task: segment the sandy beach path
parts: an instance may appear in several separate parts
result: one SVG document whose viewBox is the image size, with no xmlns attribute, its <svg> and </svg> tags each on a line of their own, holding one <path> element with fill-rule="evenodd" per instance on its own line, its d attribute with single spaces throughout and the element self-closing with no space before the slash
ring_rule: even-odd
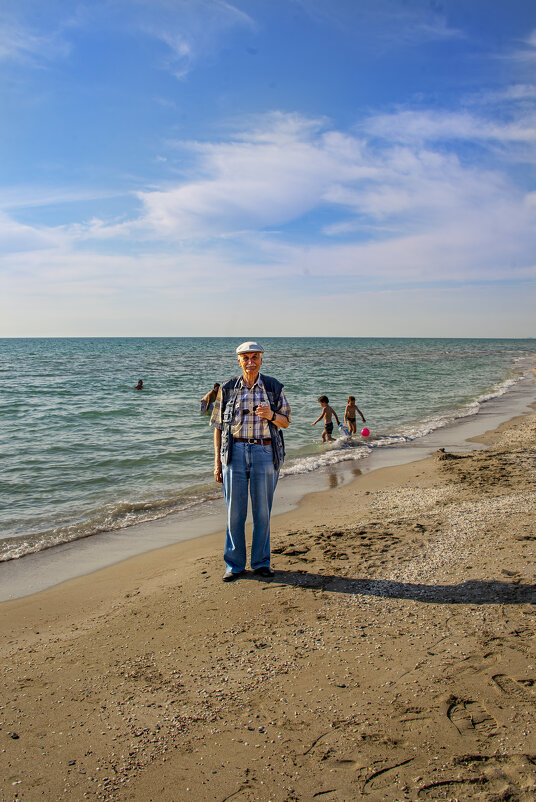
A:
<svg viewBox="0 0 536 802">
<path fill-rule="evenodd" d="M 536 796 L 536 678 L 534 545 L 536 541 L 536 439 L 534 415 L 515 420 L 488 435 L 489 450 L 452 457 L 446 455 L 365 475 L 348 486 L 310 496 L 295 510 L 274 520 L 273 545 L 274 580 L 263 580 L 250 573 L 232 584 L 222 584 L 221 536 L 200 539 L 154 552 L 34 596 L 2 604 L 1 638 L 3 689 L 0 711 L 1 800 L 105 799 L 174 802 L 185 800 L 382 800 L 534 800 Z"/>
</svg>

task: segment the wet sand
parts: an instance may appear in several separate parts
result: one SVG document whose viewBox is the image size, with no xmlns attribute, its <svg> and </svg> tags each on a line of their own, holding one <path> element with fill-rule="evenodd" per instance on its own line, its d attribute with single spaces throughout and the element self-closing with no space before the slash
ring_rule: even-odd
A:
<svg viewBox="0 0 536 802">
<path fill-rule="evenodd" d="M 222 584 L 221 534 L 196 539 L 145 554 L 32 596 L 3 603 L 0 630 L 3 688 L 0 706 L 0 794 L 2 800 L 102 799 L 111 800 L 317 800 L 533 800 L 536 796 L 536 678 L 534 545 L 536 541 L 536 426 L 533 413 L 517 419 L 486 435 L 488 450 L 445 455 L 369 473 L 344 486 L 306 497 L 297 508 L 273 520 L 273 580 L 263 580 L 249 573 L 235 583 Z"/>
</svg>

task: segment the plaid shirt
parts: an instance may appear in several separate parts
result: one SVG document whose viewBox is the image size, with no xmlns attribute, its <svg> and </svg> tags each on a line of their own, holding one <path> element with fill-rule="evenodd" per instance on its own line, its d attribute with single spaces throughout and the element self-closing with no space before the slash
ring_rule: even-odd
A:
<svg viewBox="0 0 536 802">
<path fill-rule="evenodd" d="M 242 377 L 238 386 L 238 393 L 233 422 L 231 428 L 233 438 L 262 439 L 271 439 L 271 434 L 267 421 L 255 414 L 254 409 L 260 404 L 269 404 L 268 399 L 260 374 L 251 389 L 245 383 Z M 222 429 L 222 419 L 221 410 L 222 392 L 220 387 L 214 406 L 211 418 L 210 425 L 214 428 Z M 280 397 L 277 412 L 285 416 L 290 420 L 290 407 L 282 390 Z"/>
</svg>

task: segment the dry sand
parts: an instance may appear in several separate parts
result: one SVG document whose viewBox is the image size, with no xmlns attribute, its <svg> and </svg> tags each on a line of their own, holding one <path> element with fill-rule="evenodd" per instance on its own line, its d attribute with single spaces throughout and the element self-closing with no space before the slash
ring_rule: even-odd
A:
<svg viewBox="0 0 536 802">
<path fill-rule="evenodd" d="M 3 681 L 0 715 L 1 800 L 212 800 L 472 800 L 536 800 L 536 678 L 534 548 L 536 537 L 536 439 L 534 415 L 513 421 L 487 436 L 489 449 L 454 458 L 436 458 L 366 474 L 352 484 L 307 497 L 298 509 L 273 520 L 274 581 L 261 580 L 250 573 L 234 583 L 222 584 L 222 535 L 202 538 L 147 554 L 33 596 L 2 604 L 0 635 Z"/>
</svg>

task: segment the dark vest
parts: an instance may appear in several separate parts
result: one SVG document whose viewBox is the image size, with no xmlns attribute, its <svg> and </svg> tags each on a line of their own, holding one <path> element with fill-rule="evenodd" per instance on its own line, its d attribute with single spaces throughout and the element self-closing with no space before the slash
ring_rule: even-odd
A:
<svg viewBox="0 0 536 802">
<path fill-rule="evenodd" d="M 234 417 L 234 411 L 238 395 L 238 389 L 242 376 L 237 376 L 223 384 L 221 388 L 222 396 L 222 405 L 221 409 L 222 419 L 221 458 L 223 465 L 229 465 L 232 457 L 233 438 L 231 428 Z M 268 421 L 272 443 L 274 466 L 277 471 L 283 462 L 285 455 L 284 440 L 282 431 L 270 421 Z M 276 413 L 283 387 L 282 383 L 272 377 L 259 374 L 265 389 L 271 409 Z"/>
</svg>

